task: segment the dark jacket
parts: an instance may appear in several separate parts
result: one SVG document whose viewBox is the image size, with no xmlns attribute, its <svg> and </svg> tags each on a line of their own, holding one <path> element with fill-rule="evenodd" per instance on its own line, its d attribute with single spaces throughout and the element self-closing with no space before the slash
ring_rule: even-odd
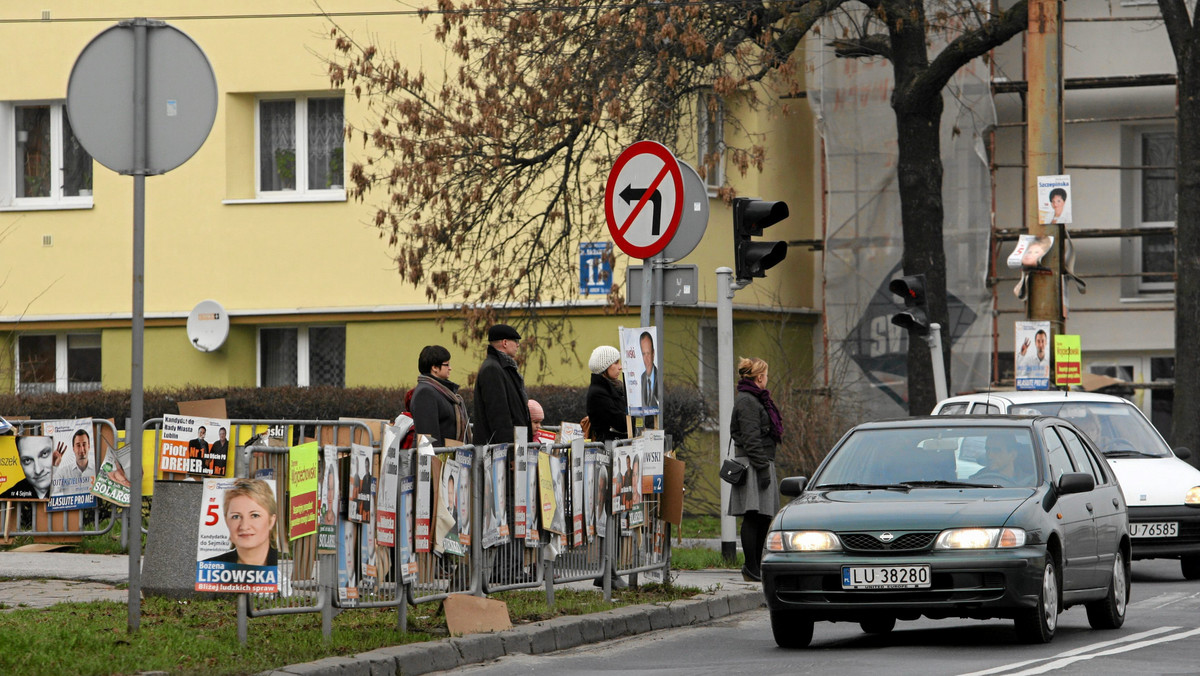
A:
<svg viewBox="0 0 1200 676">
<path fill-rule="evenodd" d="M 410 407 L 416 433 L 429 436 L 435 447 L 443 447 L 447 439 L 466 443 L 470 442 L 469 421 L 465 405 L 458 393 L 459 385 L 444 379 L 429 376 L 420 378 L 411 398 Z M 435 381 L 453 394 L 454 399 L 449 398 L 430 381 Z M 461 406 L 462 430 L 460 434 L 456 411 Z"/>
<path fill-rule="evenodd" d="M 735 446 L 735 457 L 747 457 L 751 465 L 757 470 L 766 470 L 775 459 L 776 449 L 776 442 L 770 435 L 771 427 L 769 415 L 765 407 L 758 398 L 749 393 L 738 391 L 736 395 L 730 426 L 731 437 Z"/>
<path fill-rule="evenodd" d="M 531 423 L 526 392 L 523 379 L 514 366 L 509 365 L 502 361 L 500 353 L 490 346 L 476 378 L 474 393 L 474 404 L 475 412 L 473 438 L 476 444 L 510 443 L 514 441 L 514 427 L 523 426 L 530 429 Z"/>
<path fill-rule="evenodd" d="M 625 391 L 621 384 L 610 380 L 602 374 L 592 374 L 587 394 L 586 409 L 591 431 L 591 436 L 594 441 L 605 441 L 627 438 L 627 400 Z"/>
</svg>

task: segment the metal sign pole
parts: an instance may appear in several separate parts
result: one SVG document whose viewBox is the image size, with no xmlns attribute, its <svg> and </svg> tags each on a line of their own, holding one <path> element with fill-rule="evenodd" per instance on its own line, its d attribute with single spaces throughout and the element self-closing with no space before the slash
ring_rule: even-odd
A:
<svg viewBox="0 0 1200 676">
<path fill-rule="evenodd" d="M 717 278 L 717 317 L 719 402 L 718 406 L 720 455 L 721 462 L 732 457 L 730 445 L 731 434 L 730 423 L 733 410 L 734 391 L 733 334 L 732 322 L 734 293 L 740 287 L 733 278 L 734 271 L 728 267 L 721 267 L 716 270 Z M 729 562 L 736 560 L 735 519 L 728 514 L 732 487 L 728 483 L 721 481 L 721 540 L 722 556 Z"/>
<path fill-rule="evenodd" d="M 665 296 L 665 256 L 661 253 L 655 257 L 653 266 L 654 278 L 654 286 L 656 342 L 657 348 L 655 356 L 659 370 L 659 377 L 656 386 L 660 410 L 657 427 L 665 430 L 665 383 L 664 368 L 665 364 L 664 353 L 664 321 L 663 317 Z"/>
</svg>

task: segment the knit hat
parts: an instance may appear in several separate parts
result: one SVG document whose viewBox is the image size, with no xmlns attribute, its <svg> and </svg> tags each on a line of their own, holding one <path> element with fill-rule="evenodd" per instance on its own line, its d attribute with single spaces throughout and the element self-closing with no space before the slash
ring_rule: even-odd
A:
<svg viewBox="0 0 1200 676">
<path fill-rule="evenodd" d="M 531 419 L 534 422 L 540 422 L 544 420 L 544 411 L 542 406 L 535 400 L 530 399 L 528 402 L 528 407 Z"/>
<path fill-rule="evenodd" d="M 607 345 L 603 345 L 594 349 L 589 360 L 589 368 L 592 374 L 602 374 L 613 364 L 620 360 L 620 352 L 615 348 Z"/>
</svg>

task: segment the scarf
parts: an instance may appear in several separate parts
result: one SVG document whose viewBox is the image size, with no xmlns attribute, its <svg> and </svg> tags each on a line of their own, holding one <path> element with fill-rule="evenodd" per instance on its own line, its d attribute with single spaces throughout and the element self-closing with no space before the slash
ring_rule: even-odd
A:
<svg viewBox="0 0 1200 676">
<path fill-rule="evenodd" d="M 737 385 L 737 391 L 749 393 L 759 399 L 768 414 L 771 425 L 770 436 L 777 441 L 781 441 L 783 430 L 782 419 L 779 411 L 772 399 L 769 391 L 759 387 L 750 379 L 741 379 Z"/>
<path fill-rule="evenodd" d="M 464 399 L 457 392 L 458 386 L 452 382 L 443 380 L 430 375 L 420 374 L 417 379 L 418 383 L 426 383 L 446 398 L 453 405 L 455 412 L 456 427 L 455 440 L 470 444 L 469 421 Z"/>
</svg>

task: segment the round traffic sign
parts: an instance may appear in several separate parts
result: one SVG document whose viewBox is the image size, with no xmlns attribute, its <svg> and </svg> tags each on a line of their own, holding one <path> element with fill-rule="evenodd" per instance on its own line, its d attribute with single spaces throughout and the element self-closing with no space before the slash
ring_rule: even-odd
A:
<svg viewBox="0 0 1200 676">
<path fill-rule="evenodd" d="M 683 174 L 685 195 L 684 206 L 680 222 L 675 234 L 661 253 L 664 260 L 673 261 L 681 260 L 693 251 L 703 238 L 709 219 L 709 200 L 706 185 L 695 169 L 685 162 L 678 162 Z"/>
<path fill-rule="evenodd" d="M 605 211 L 608 227 L 615 244 L 626 254 L 645 259 L 652 257 L 662 251 L 674 236 L 683 212 L 684 196 L 684 182 L 679 163 L 668 148 L 654 141 L 638 141 L 624 150 L 617 159 L 608 177 L 605 194 Z"/>
</svg>

